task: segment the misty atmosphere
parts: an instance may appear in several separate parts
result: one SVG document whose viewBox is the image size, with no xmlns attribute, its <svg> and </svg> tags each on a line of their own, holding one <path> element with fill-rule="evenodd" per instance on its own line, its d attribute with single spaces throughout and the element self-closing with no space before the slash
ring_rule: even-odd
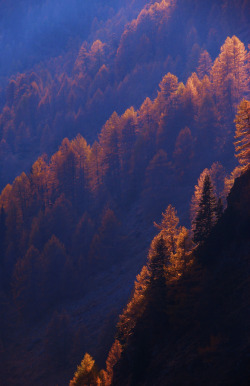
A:
<svg viewBox="0 0 250 386">
<path fill-rule="evenodd" d="M 246 0 L 129 0 L 74 0 L 0 1 L 0 225 L 0 384 L 4 386 L 155 386 L 248 386 L 250 382 L 250 278 L 250 165 L 250 2 Z"/>
</svg>

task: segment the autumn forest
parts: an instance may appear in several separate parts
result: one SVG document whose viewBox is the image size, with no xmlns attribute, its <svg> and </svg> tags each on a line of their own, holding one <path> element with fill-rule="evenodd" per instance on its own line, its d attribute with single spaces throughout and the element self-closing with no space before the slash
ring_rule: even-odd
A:
<svg viewBox="0 0 250 386">
<path fill-rule="evenodd" d="M 124 386 L 201 386 L 247 386 L 250 382 L 250 309 L 249 298 L 250 238 L 250 4 L 248 0 L 98 0 L 42 0 L 0 1 L 0 45 L 2 54 L 0 62 L 0 384 L 4 386 Z"/>
</svg>

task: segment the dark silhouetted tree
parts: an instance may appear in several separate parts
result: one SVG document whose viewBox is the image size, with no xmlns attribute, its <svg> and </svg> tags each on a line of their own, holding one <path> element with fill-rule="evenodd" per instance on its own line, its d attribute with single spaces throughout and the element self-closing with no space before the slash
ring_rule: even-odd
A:
<svg viewBox="0 0 250 386">
<path fill-rule="evenodd" d="M 191 199 L 190 210 L 190 218 L 191 222 L 192 230 L 194 230 L 194 222 L 199 210 L 199 204 L 201 200 L 203 190 L 204 182 L 206 175 L 209 174 L 209 171 L 206 167 L 200 175 L 198 181 L 196 186 L 195 184 L 195 188 L 194 193 Z"/>
<path fill-rule="evenodd" d="M 150 276 L 149 281 L 147 292 L 147 298 L 148 302 L 147 311 L 148 313 L 150 310 L 150 315 L 154 314 L 161 314 L 165 300 L 166 296 L 166 284 L 165 273 L 164 269 L 170 256 L 170 253 L 167 248 L 165 239 L 164 234 L 160 232 L 154 239 L 151 245 L 149 256 L 149 262 L 148 267 Z M 172 236 L 169 237 L 172 238 Z"/>
<path fill-rule="evenodd" d="M 199 243 L 205 240 L 208 236 L 214 224 L 215 218 L 214 219 L 215 213 L 215 207 L 216 203 L 211 180 L 208 173 L 205 177 L 202 192 L 201 199 L 199 203 L 199 209 L 196 217 L 194 221 L 194 235 L 193 239 L 195 243 Z"/>
</svg>

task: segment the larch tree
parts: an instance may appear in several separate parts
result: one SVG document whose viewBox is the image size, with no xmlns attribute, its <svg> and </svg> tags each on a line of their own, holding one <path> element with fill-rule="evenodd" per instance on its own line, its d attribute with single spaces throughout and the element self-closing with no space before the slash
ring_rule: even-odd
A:
<svg viewBox="0 0 250 386">
<path fill-rule="evenodd" d="M 226 171 L 222 164 L 218 162 L 214 162 L 209 170 L 209 172 L 213 186 L 214 190 L 214 192 L 217 198 L 221 197 L 223 195 L 225 176 L 226 178 Z"/>
<path fill-rule="evenodd" d="M 177 227 L 179 222 L 179 218 L 177 217 L 177 213 L 175 208 L 170 204 L 162 215 L 162 220 L 160 224 L 154 223 L 155 227 L 161 231 L 160 233 L 164 238 L 166 247 L 167 247 L 169 253 L 175 253 L 176 241 L 178 235 L 178 231 Z"/>
<path fill-rule="evenodd" d="M 72 145 L 68 139 L 69 138 L 65 138 L 62 142 L 58 153 L 57 166 L 57 175 L 59 183 L 59 191 L 64 193 L 67 198 L 71 200 L 71 202 L 75 203 L 75 198 L 76 176 L 76 169 L 77 161 L 75 153 L 72 148 Z"/>
<path fill-rule="evenodd" d="M 48 172 L 48 168 L 47 159 L 46 155 L 42 155 L 44 156 L 39 157 L 36 161 L 32 166 L 30 175 L 29 177 L 31 186 L 32 194 L 34 195 L 41 200 L 45 198 L 46 196 L 46 180 Z"/>
<path fill-rule="evenodd" d="M 151 250 L 149 256 L 150 283 L 151 283 L 152 287 L 157 280 L 157 286 L 160 282 L 164 281 L 164 276 L 162 275 L 164 266 L 167 262 L 167 252 L 166 245 L 163 234 L 158 234 L 153 241 L 151 245 Z"/>
<path fill-rule="evenodd" d="M 75 160 L 75 171 L 74 169 L 75 177 L 75 187 L 74 191 L 75 197 L 75 202 L 79 209 L 82 210 L 84 206 L 88 206 L 88 197 L 87 193 L 90 187 L 89 174 L 90 165 L 89 164 L 90 152 L 90 148 L 87 144 L 86 140 L 79 134 L 77 136 L 71 143 L 72 152 L 73 152 Z"/>
<path fill-rule="evenodd" d="M 149 255 L 149 263 L 148 265 L 150 278 L 147 290 L 147 298 L 148 302 L 147 307 L 147 311 L 151 310 L 150 314 L 161 314 L 164 303 L 165 304 L 166 290 L 165 267 L 169 258 L 170 254 L 167 249 L 164 235 L 160 232 L 152 241 L 150 250 Z"/>
<path fill-rule="evenodd" d="M 185 128 L 181 130 L 176 140 L 174 152 L 173 154 L 175 165 L 179 175 L 183 177 L 190 168 L 194 155 L 194 140 L 191 133 L 190 129 L 186 126 Z"/>
<path fill-rule="evenodd" d="M 202 83 L 199 79 L 196 73 L 192 73 L 192 74 L 188 79 L 186 85 L 185 94 L 186 92 L 186 98 L 189 99 L 192 105 L 192 109 L 196 110 L 199 104 L 200 94 L 199 96 L 199 91 L 201 88 Z"/>
<path fill-rule="evenodd" d="M 186 267 L 189 262 L 190 251 L 193 245 L 188 229 L 184 227 L 180 227 L 178 235 L 176 242 L 176 252 L 171 254 L 169 260 L 169 264 L 165 268 L 165 276 L 168 283 L 178 280 L 182 275 Z"/>
<path fill-rule="evenodd" d="M 74 71 L 79 73 L 82 72 L 82 73 L 86 71 L 86 67 L 88 55 L 88 51 L 87 44 L 88 43 L 84 42 L 81 47 L 79 51 L 78 56 L 75 62 Z"/>
<path fill-rule="evenodd" d="M 162 220 L 160 224 L 153 223 L 161 232 L 152 240 L 149 256 L 148 268 L 150 277 L 149 276 L 148 293 L 149 303 L 154 310 L 154 312 L 162 313 L 162 308 L 166 299 L 166 281 L 165 270 L 169 262 L 171 255 L 175 254 L 176 252 L 177 241 L 180 230 L 178 227 L 179 221 L 175 208 L 170 204 L 162 215 Z"/>
<path fill-rule="evenodd" d="M 160 92 L 158 92 L 156 103 L 157 106 L 159 111 L 164 111 L 168 102 L 169 102 L 170 97 L 174 95 L 177 92 L 179 84 L 178 82 L 178 78 L 174 75 L 170 73 L 166 74 L 168 75 L 165 75 L 159 85 L 160 89 Z"/>
<path fill-rule="evenodd" d="M 153 102 L 147 97 L 142 104 L 139 111 L 138 118 L 137 116 L 139 130 L 145 132 L 150 132 L 151 128 L 155 126 L 155 118 L 154 114 L 155 114 Z"/>
<path fill-rule="evenodd" d="M 122 178 L 121 179 L 121 192 L 127 192 L 127 190 L 130 186 L 131 174 L 131 169 L 132 163 L 131 165 L 132 150 L 134 147 L 136 140 L 136 128 L 137 114 L 132 106 L 132 108 L 126 110 L 126 111 L 121 117 L 120 121 L 119 140 L 118 147 L 119 145 L 119 153 L 121 174 Z"/>
<path fill-rule="evenodd" d="M 218 58 L 215 61 L 211 73 L 216 96 L 219 104 L 225 107 L 229 106 L 232 113 L 242 98 L 248 91 L 249 80 L 247 74 L 247 52 L 243 43 L 234 35 L 232 38 L 228 37 L 221 48 L 221 52 Z"/>
<path fill-rule="evenodd" d="M 103 178 L 103 172 L 101 163 L 101 159 L 102 149 L 99 143 L 100 142 L 95 141 L 92 146 L 89 158 L 89 180 L 90 188 L 91 192 L 94 197 L 98 196 L 99 191 L 101 184 L 102 186 Z"/>
<path fill-rule="evenodd" d="M 108 357 L 106 361 L 106 365 L 107 375 L 105 381 L 105 386 L 108 386 L 112 384 L 113 372 L 113 368 L 119 360 L 121 356 L 122 352 L 122 347 L 119 341 L 120 340 L 115 340 L 109 352 Z"/>
<path fill-rule="evenodd" d="M 77 386 L 90 385 L 94 385 L 92 386 L 98 385 L 98 372 L 95 365 L 95 360 L 87 353 L 86 353 L 80 365 L 78 366 L 73 378 L 70 382 L 70 386 Z"/>
<path fill-rule="evenodd" d="M 219 130 L 219 117 L 218 108 L 215 102 L 213 92 L 213 86 L 208 76 L 206 75 L 202 78 L 199 90 L 199 96 L 197 102 L 197 112 L 195 115 L 195 119 L 197 130 L 199 136 L 200 150 L 203 154 L 209 148 L 213 147 L 215 141 L 218 136 Z"/>
<path fill-rule="evenodd" d="M 225 177 L 224 185 L 223 196 L 225 198 L 227 197 L 230 191 L 234 184 L 235 179 L 239 177 L 241 175 L 242 171 L 242 166 L 236 166 L 236 168 L 232 171 L 230 175 Z"/>
<path fill-rule="evenodd" d="M 212 66 L 212 60 L 209 54 L 205 49 L 201 54 L 199 60 L 199 65 L 197 69 L 197 72 L 200 79 L 202 79 L 205 75 L 209 76 Z"/>
<path fill-rule="evenodd" d="M 120 315 L 118 324 L 119 338 L 121 342 L 127 341 L 126 340 L 133 330 L 138 320 L 142 315 L 145 309 L 146 305 L 146 294 L 149 282 L 150 276 L 148 265 L 145 265 L 137 276 L 134 285 L 134 290 L 132 299 L 129 302 L 121 315 Z"/>
<path fill-rule="evenodd" d="M 206 167 L 200 175 L 198 181 L 196 186 L 195 184 L 195 190 L 193 195 L 191 199 L 190 210 L 190 218 L 192 227 L 192 231 L 194 228 L 194 221 L 197 215 L 199 208 L 199 203 L 201 199 L 202 195 L 203 187 L 205 178 L 208 173 L 209 175 L 209 171 Z"/>
<path fill-rule="evenodd" d="M 119 136 L 120 118 L 115 111 L 108 121 L 107 121 L 102 130 L 99 137 L 99 142 L 101 146 L 102 150 L 102 167 L 104 175 L 104 182 L 112 194 L 113 197 L 120 197 L 121 192 L 120 179 L 120 165 L 119 142 Z"/>
<path fill-rule="evenodd" d="M 240 164 L 244 167 L 248 166 L 250 162 L 250 102 L 244 99 L 243 99 L 238 108 L 238 109 L 235 121 L 236 125 L 235 140 L 236 138 L 235 144 L 236 156 Z"/>
</svg>

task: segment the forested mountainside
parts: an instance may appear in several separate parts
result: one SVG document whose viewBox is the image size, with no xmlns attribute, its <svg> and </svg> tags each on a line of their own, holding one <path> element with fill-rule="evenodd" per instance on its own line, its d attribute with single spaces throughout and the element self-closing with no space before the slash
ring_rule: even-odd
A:
<svg viewBox="0 0 250 386">
<path fill-rule="evenodd" d="M 25 71 L 45 60 L 70 53 L 75 53 L 81 44 L 83 40 L 89 40 L 94 38 L 96 33 L 108 22 L 116 21 L 116 28 L 123 28 L 126 23 L 137 14 L 147 1 L 145 0 L 133 0 L 128 2 L 127 0 L 108 0 L 104 2 L 99 0 L 86 1 L 74 0 L 54 1 L 42 0 L 38 2 L 33 0 L 27 0 L 16 2 L 12 0 L 7 1 L 1 0 L 0 4 L 1 12 L 0 26 L 1 38 L 0 43 L 1 51 L 5 53 L 5 60 L 1 61 L 1 80 L 12 75 L 16 72 Z"/>
<path fill-rule="evenodd" d="M 107 361 L 107 371 L 102 371 L 99 376 L 100 383 L 96 382 L 98 372 L 94 368 L 92 359 L 87 353 L 82 364 L 82 373 L 79 372 L 70 385 L 98 384 L 109 385 L 202 385 L 249 385 L 250 378 L 249 355 L 250 346 L 249 337 L 250 318 L 249 297 L 250 284 L 249 277 L 249 251 L 250 213 L 249 209 L 250 169 L 237 179 L 228 197 L 228 207 L 203 244 L 190 252 L 183 241 L 187 236 L 183 230 L 177 228 L 178 220 L 173 210 L 169 211 L 160 233 L 153 240 L 147 264 L 138 275 L 133 296 L 120 318 L 115 342 L 110 351 Z M 175 251 L 173 255 L 169 236 L 175 234 Z"/>
<path fill-rule="evenodd" d="M 3 62 L 1 83 L 0 146 L 0 184 L 3 188 L 0 199 L 0 359 L 1 380 L 4 385 L 66 385 L 86 351 L 94 356 L 99 367 L 103 367 L 112 342 L 118 317 L 129 298 L 135 277 L 143 266 L 148 247 L 156 232 L 152 223 L 159 220 L 162 211 L 171 203 L 177 210 L 182 224 L 189 227 L 191 206 L 191 230 L 197 243 L 201 235 L 195 222 L 203 189 L 209 175 L 217 220 L 235 179 L 248 164 L 249 156 L 245 149 L 249 142 L 246 126 L 249 112 L 250 73 L 249 32 L 250 15 L 248 2 L 184 1 L 137 1 L 75 2 L 43 2 L 22 1 L 15 9 L 14 2 L 0 2 L 3 11 L 0 22 L 1 35 L 0 46 L 8 48 L 8 56 L 20 57 L 20 64 Z M 192 250 L 193 244 L 186 228 L 178 228 L 179 244 L 187 238 Z M 200 272 L 199 258 L 191 255 L 187 266 Z M 125 341 L 119 338 L 112 349 L 119 352 Z M 119 363 L 114 380 L 121 374 L 123 365 Z M 110 364 L 107 371 L 109 383 L 113 371 Z M 11 38 L 19 27 L 20 33 L 16 39 Z M 236 164 L 234 141 L 240 164 Z M 148 274 L 144 268 L 141 281 Z M 17 47 L 25 54 L 22 60 Z M 29 44 L 33 38 L 37 44 Z"/>
<path fill-rule="evenodd" d="M 155 98 L 157 87 L 164 75 L 170 72 L 177 76 L 185 83 L 188 77 L 199 68 L 201 60 L 204 68 L 199 74 L 202 78 L 209 70 L 212 62 L 218 55 L 220 48 L 228 36 L 236 35 L 245 45 L 249 44 L 248 35 L 250 20 L 249 2 L 243 0 L 234 2 L 220 1 L 175 1 L 111 1 L 107 2 L 74 0 L 74 3 L 64 0 L 62 7 L 61 2 L 44 1 L 40 2 L 20 2 L 16 4 L 2 2 L 3 11 L 0 26 L 2 32 L 0 43 L 6 59 L 1 62 L 10 72 L 4 78 L 1 95 L 0 134 L 1 145 L 0 172 L 1 189 L 23 171 L 27 172 L 36 158 L 45 152 L 50 155 L 55 152 L 64 137 L 73 138 L 79 133 L 92 143 L 96 140 L 101 127 L 115 110 L 119 115 L 132 105 L 137 109 L 146 97 Z"/>
</svg>

